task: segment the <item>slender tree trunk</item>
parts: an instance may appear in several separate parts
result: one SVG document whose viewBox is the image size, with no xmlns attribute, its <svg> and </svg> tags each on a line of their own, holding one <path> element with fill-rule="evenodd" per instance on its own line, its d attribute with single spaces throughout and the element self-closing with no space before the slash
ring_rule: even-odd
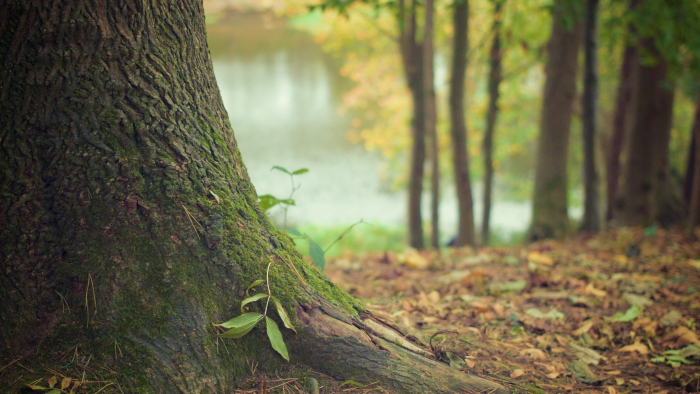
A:
<svg viewBox="0 0 700 394">
<path fill-rule="evenodd" d="M 599 184 L 595 158 L 597 118 L 598 88 L 597 34 L 598 6 L 599 0 L 586 0 L 586 17 L 584 39 L 585 62 L 583 102 L 583 132 L 584 158 L 584 211 L 580 231 L 595 232 L 600 230 L 599 196 Z"/>
<path fill-rule="evenodd" d="M 288 236 L 274 228 L 259 206 L 222 104 L 207 49 L 203 8 L 199 0 L 168 2 L 154 0 L 110 2 L 71 1 L 6 2 L 0 17 L 0 136 L 0 320 L 0 359 L 23 357 L 24 369 L 6 365 L 3 372 L 24 376 L 22 382 L 44 375 L 47 366 L 73 377 L 85 372 L 89 381 L 91 369 L 63 364 L 61 354 L 79 355 L 73 361 L 117 372 L 113 378 L 125 393 L 224 393 L 246 373 L 246 360 L 257 360 L 262 369 L 276 370 L 286 364 L 271 348 L 262 326 L 241 339 L 227 340 L 225 349 L 211 324 L 238 315 L 246 289 L 253 280 L 269 277 L 269 288 L 290 314 L 298 334 L 283 330 L 293 363 L 304 362 L 329 375 L 368 382 L 380 381 L 390 392 L 451 392 L 467 386 L 476 391 L 509 392 L 499 385 L 461 373 L 431 359 L 428 352 L 408 344 L 397 345 L 363 308 L 300 258 Z M 3 386 L 3 391 L 16 392 L 20 388 Z"/>
<path fill-rule="evenodd" d="M 493 144 L 494 134 L 498 111 L 499 87 L 502 80 L 502 72 L 501 35 L 500 31 L 502 15 L 502 7 L 506 0 L 494 0 L 494 19 L 492 27 L 493 39 L 489 57 L 490 68 L 488 84 L 489 102 L 483 143 L 484 165 L 485 172 L 484 179 L 483 214 L 482 227 L 481 232 L 483 245 L 488 245 L 489 241 L 490 219 L 492 196 L 492 188 L 494 175 L 493 160 Z"/>
<path fill-rule="evenodd" d="M 660 219 L 666 221 L 669 204 L 672 198 L 672 186 L 669 181 L 669 144 L 672 121 L 674 90 L 667 86 L 667 65 L 660 55 L 651 38 L 645 38 L 640 41 L 640 48 L 645 49 L 639 51 L 633 73 L 633 90 L 630 108 L 631 113 L 630 128 L 626 145 L 626 162 L 623 171 L 623 178 L 616 209 L 621 224 L 628 226 L 650 226 Z M 656 64 L 651 66 L 645 65 L 642 58 L 645 53 L 655 56 Z"/>
<path fill-rule="evenodd" d="M 466 71 L 467 67 L 468 37 L 468 27 L 469 7 L 468 0 L 462 0 L 454 5 L 453 17 L 454 33 L 452 70 L 449 102 L 451 123 L 451 135 L 453 147 L 453 162 L 459 214 L 458 225 L 458 233 L 455 242 L 455 246 L 475 245 L 474 229 L 473 200 L 471 189 L 467 145 L 467 131 L 465 119 L 465 107 L 464 103 Z"/>
<path fill-rule="evenodd" d="M 408 226 L 409 246 L 421 250 L 424 246 L 421 205 L 423 187 L 424 167 L 426 156 L 425 128 L 426 122 L 424 81 L 422 46 L 416 41 L 416 12 L 417 0 L 411 0 L 411 6 L 407 9 L 404 0 L 399 0 L 399 16 L 401 56 L 408 87 L 411 92 L 413 113 L 411 130 L 413 143 L 411 150 L 408 195 Z"/>
<path fill-rule="evenodd" d="M 434 81 L 434 48 L 433 44 L 434 18 L 434 0 L 426 0 L 425 7 L 425 24 L 423 46 L 423 51 L 425 106 L 425 130 L 427 138 L 429 142 L 430 150 L 431 184 L 431 247 L 439 249 L 439 149 L 436 126 L 437 120 L 437 114 Z"/>
<path fill-rule="evenodd" d="M 695 173 L 695 165 L 696 157 L 695 152 L 697 148 L 696 146 L 697 142 L 696 139 L 696 135 L 694 131 L 698 126 L 695 120 L 691 130 L 691 140 L 689 148 L 685 176 L 683 186 L 683 198 L 686 205 L 690 207 L 691 203 L 692 191 Z M 698 110 L 696 107 L 696 119 L 698 115 Z"/>
<path fill-rule="evenodd" d="M 621 165 L 620 158 L 622 152 L 625 139 L 625 132 L 628 128 L 630 116 L 629 112 L 632 93 L 632 73 L 637 54 L 636 46 L 627 46 L 624 51 L 616 100 L 616 104 L 613 121 L 613 133 L 611 139 L 610 149 L 607 164 L 607 200 L 606 221 L 611 221 L 615 213 L 616 200 L 619 182 Z"/>
<path fill-rule="evenodd" d="M 632 76 L 635 63 L 638 55 L 636 42 L 632 43 L 626 41 L 620 75 L 616 99 L 616 103 L 613 121 L 613 133 L 611 137 L 610 149 L 607 157 L 606 192 L 606 222 L 611 222 L 615 215 L 616 200 L 621 171 L 621 156 L 631 117 L 630 108 L 633 87 L 632 84 Z M 627 28 L 627 34 L 630 38 L 634 38 L 636 31 L 631 23 Z M 631 13 L 638 4 L 640 0 L 629 0 L 629 4 L 628 8 Z"/>
<path fill-rule="evenodd" d="M 567 29 L 564 24 L 564 12 L 575 13 L 570 9 L 564 9 L 568 3 L 563 0 L 557 0 L 555 4 L 552 33 L 548 48 L 548 56 L 545 67 L 546 78 L 540 124 L 533 204 L 533 220 L 530 235 L 531 240 L 547 238 L 561 238 L 569 232 L 569 222 L 567 210 L 567 157 L 571 118 L 576 92 L 577 58 L 579 45 L 581 40 L 581 24 L 577 16 L 573 16 L 574 22 L 573 28 Z"/>
<path fill-rule="evenodd" d="M 692 179 L 690 190 L 691 190 L 688 204 L 690 213 L 690 226 L 694 228 L 695 227 L 700 226 L 700 144 L 697 143 L 700 141 L 700 91 L 698 95 L 692 133 L 692 138 L 691 151 L 689 155 L 688 166 L 688 170 L 686 175 L 687 179 Z"/>
</svg>

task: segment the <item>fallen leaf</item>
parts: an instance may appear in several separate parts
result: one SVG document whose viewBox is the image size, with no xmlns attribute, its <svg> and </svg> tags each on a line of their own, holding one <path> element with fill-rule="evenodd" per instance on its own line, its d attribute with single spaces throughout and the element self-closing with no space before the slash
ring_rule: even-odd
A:
<svg viewBox="0 0 700 394">
<path fill-rule="evenodd" d="M 52 375 L 47 381 L 48 384 L 50 388 L 53 388 L 56 384 L 58 380 L 57 376 L 56 375 Z"/>
<path fill-rule="evenodd" d="M 553 266 L 554 262 L 552 258 L 548 256 L 538 252 L 532 252 L 527 255 L 527 257 L 528 261 L 532 263 L 540 264 L 548 266 Z"/>
<path fill-rule="evenodd" d="M 608 394 L 619 394 L 619 392 L 612 386 L 608 386 L 607 389 Z"/>
<path fill-rule="evenodd" d="M 514 379 L 519 377 L 525 374 L 525 371 L 521 369 L 516 369 L 510 374 L 510 378 Z"/>
<path fill-rule="evenodd" d="M 419 252 L 414 249 L 409 249 L 405 252 L 397 255 L 397 261 L 402 264 L 415 269 L 424 269 L 428 267 L 429 263 L 427 259 L 422 256 Z"/>
<path fill-rule="evenodd" d="M 550 379 L 555 379 L 562 374 L 559 374 L 561 373 L 555 371 L 547 374 L 545 375 Z"/>
<path fill-rule="evenodd" d="M 619 387 L 620 386 L 624 385 L 625 381 L 625 379 L 621 378 L 616 378 L 615 381 L 616 379 L 616 383 Z"/>
<path fill-rule="evenodd" d="M 595 288 L 592 282 L 585 287 L 584 291 L 586 294 L 590 294 L 596 296 L 596 297 L 601 298 L 607 297 L 607 293 L 606 291 Z"/>
<path fill-rule="evenodd" d="M 541 349 L 533 348 L 529 348 L 521 351 L 520 354 L 535 359 L 544 359 L 546 358 L 546 354 Z"/>
<path fill-rule="evenodd" d="M 587 332 L 592 328 L 593 324 L 593 320 L 587 320 L 576 330 L 572 333 L 576 336 L 580 336 Z"/>
<path fill-rule="evenodd" d="M 659 321 L 660 324 L 665 327 L 675 326 L 679 322 L 682 317 L 681 313 L 676 310 L 671 310 L 662 317 Z"/>
<path fill-rule="evenodd" d="M 636 343 L 629 345 L 623 347 L 618 350 L 621 352 L 637 352 L 640 354 L 645 355 L 649 353 L 649 350 L 647 346 L 639 342 L 636 342 Z"/>
<path fill-rule="evenodd" d="M 566 352 L 569 356 L 586 364 L 590 364 L 597 365 L 600 360 L 606 360 L 608 359 L 592 349 L 581 346 L 574 343 L 570 343 L 568 347 Z"/>
<path fill-rule="evenodd" d="M 690 344 L 700 344 L 700 339 L 697 334 L 688 328 L 684 326 L 679 326 L 676 330 L 668 334 L 665 339 L 666 341 L 676 339 L 676 344 L 679 346 L 684 346 Z"/>
<path fill-rule="evenodd" d="M 610 371 L 604 372 L 608 375 L 614 376 L 615 375 L 620 375 L 621 373 L 621 371 L 619 370 L 612 370 L 614 371 Z"/>
</svg>

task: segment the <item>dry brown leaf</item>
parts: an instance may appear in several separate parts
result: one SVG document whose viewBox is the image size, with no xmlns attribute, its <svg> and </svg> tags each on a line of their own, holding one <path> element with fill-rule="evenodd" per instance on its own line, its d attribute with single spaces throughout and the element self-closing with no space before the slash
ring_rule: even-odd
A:
<svg viewBox="0 0 700 394">
<path fill-rule="evenodd" d="M 528 253 L 527 257 L 528 261 L 533 263 L 540 264 L 548 266 L 552 266 L 554 263 L 553 259 L 551 257 L 538 252 L 530 252 L 532 253 Z"/>
<path fill-rule="evenodd" d="M 546 354 L 541 349 L 533 348 L 529 348 L 521 351 L 520 354 L 535 359 L 543 359 L 547 358 Z"/>
<path fill-rule="evenodd" d="M 682 347 L 691 344 L 700 344 L 700 339 L 697 334 L 688 328 L 684 326 L 679 326 L 676 330 L 670 333 L 666 336 L 665 340 L 671 340 L 676 339 L 676 344 Z"/>
<path fill-rule="evenodd" d="M 56 375 L 52 375 L 47 381 L 48 384 L 50 388 L 53 388 L 56 384 L 58 380 L 57 376 Z"/>
<path fill-rule="evenodd" d="M 405 252 L 397 255 L 397 261 L 402 264 L 415 269 L 424 269 L 428 267 L 429 263 L 427 259 L 414 249 L 409 249 Z"/>
<path fill-rule="evenodd" d="M 431 302 L 434 303 L 438 303 L 440 300 L 440 294 L 437 290 L 433 290 L 427 295 L 427 299 Z"/>
<path fill-rule="evenodd" d="M 599 298 L 602 298 L 607 297 L 607 292 L 603 290 L 595 288 L 592 282 L 585 287 L 585 293 L 588 294 L 593 295 Z"/>
<path fill-rule="evenodd" d="M 514 379 L 519 377 L 525 374 L 525 371 L 521 369 L 516 369 L 510 374 L 510 378 Z"/>
<path fill-rule="evenodd" d="M 616 384 L 619 386 L 621 386 L 625 384 L 625 379 L 621 378 L 616 378 L 615 381 L 616 379 Z"/>
<path fill-rule="evenodd" d="M 576 336 L 580 336 L 587 332 L 592 328 L 593 324 L 593 320 L 586 320 L 588 321 L 584 321 L 582 325 L 576 330 L 572 333 Z"/>
<path fill-rule="evenodd" d="M 69 377 L 64 377 L 61 382 L 61 390 L 63 390 L 69 387 L 70 384 L 72 379 Z"/>
<path fill-rule="evenodd" d="M 619 370 L 612 370 L 614 371 L 610 371 L 604 372 L 608 375 L 614 376 L 615 375 L 620 375 L 621 373 L 621 371 Z"/>
<path fill-rule="evenodd" d="M 634 379 L 630 379 L 629 382 L 636 386 L 638 386 L 642 383 Z"/>
<path fill-rule="evenodd" d="M 649 354 L 649 350 L 647 346 L 639 342 L 636 342 L 636 343 L 629 345 L 623 347 L 618 350 L 621 352 L 637 352 L 643 355 Z"/>
<path fill-rule="evenodd" d="M 555 371 L 547 374 L 545 375 L 550 379 L 556 379 L 560 374 L 561 373 Z"/>
<path fill-rule="evenodd" d="M 607 393 L 610 394 L 619 394 L 619 392 L 612 386 L 608 386 L 607 389 Z"/>
</svg>

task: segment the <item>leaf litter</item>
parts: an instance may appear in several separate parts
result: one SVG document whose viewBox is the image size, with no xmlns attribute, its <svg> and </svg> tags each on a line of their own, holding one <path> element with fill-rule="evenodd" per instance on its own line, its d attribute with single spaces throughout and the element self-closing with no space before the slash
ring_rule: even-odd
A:
<svg viewBox="0 0 700 394">
<path fill-rule="evenodd" d="M 700 244 L 690 235 L 680 230 L 647 232 L 641 229 L 619 229 L 592 236 L 581 236 L 565 241 L 546 241 L 518 247 L 457 248 L 440 251 L 409 251 L 399 254 L 387 253 L 358 256 L 349 254 L 330 260 L 325 273 L 343 289 L 359 299 L 378 317 L 396 325 L 445 356 L 443 361 L 467 372 L 515 383 L 527 392 L 616 393 L 649 393 L 658 394 L 700 392 L 700 259 Z"/>
</svg>

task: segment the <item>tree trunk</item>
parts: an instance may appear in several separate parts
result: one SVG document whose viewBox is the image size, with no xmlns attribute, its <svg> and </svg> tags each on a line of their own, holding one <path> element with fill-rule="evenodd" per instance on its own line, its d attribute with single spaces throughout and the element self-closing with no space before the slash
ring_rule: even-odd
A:
<svg viewBox="0 0 700 394">
<path fill-rule="evenodd" d="M 425 130 L 427 138 L 429 142 L 430 150 L 431 184 L 431 248 L 439 248 L 439 177 L 440 173 L 439 164 L 439 147 L 436 127 L 437 119 L 437 114 L 434 81 L 434 48 L 433 44 L 434 18 L 434 0 L 426 0 L 425 7 L 425 24 L 423 46 L 424 83 L 425 101 Z"/>
<path fill-rule="evenodd" d="M 417 0 L 411 0 L 411 5 L 407 12 L 405 0 L 399 0 L 399 10 L 400 42 L 402 62 L 412 100 L 412 123 L 411 132 L 413 141 L 410 159 L 410 167 L 408 193 L 408 228 L 409 246 L 421 250 L 424 246 L 421 205 L 423 187 L 424 167 L 426 157 L 425 134 L 426 117 L 425 108 L 425 100 L 422 46 L 416 41 L 416 10 Z"/>
<path fill-rule="evenodd" d="M 626 46 L 623 56 L 623 61 L 620 72 L 620 76 L 616 99 L 616 104 L 613 121 L 613 131 L 608 159 L 607 182 L 607 198 L 606 221 L 612 221 L 615 214 L 616 199 L 620 175 L 620 157 L 622 152 L 625 139 L 625 132 L 630 119 L 629 109 L 632 93 L 632 73 L 637 54 L 636 46 Z"/>
<path fill-rule="evenodd" d="M 492 27 L 493 40 L 489 56 L 490 67 L 488 84 L 489 104 L 487 112 L 486 127 L 483 143 L 484 165 L 485 172 L 484 177 L 483 216 L 481 233 L 482 235 L 482 243 L 487 246 L 489 242 L 490 217 L 494 171 L 493 164 L 493 144 L 494 134 L 498 111 L 499 87 L 502 80 L 502 72 L 501 35 L 500 30 L 502 17 L 501 13 L 503 4 L 506 0 L 494 0 L 494 19 Z"/>
<path fill-rule="evenodd" d="M 674 90 L 667 86 L 667 65 L 656 48 L 651 37 L 640 40 L 640 50 L 636 60 L 632 79 L 633 89 L 630 107 L 631 115 L 628 137 L 626 144 L 626 162 L 623 171 L 623 178 L 616 208 L 620 223 L 627 226 L 651 226 L 668 215 L 668 207 L 672 197 L 672 188 L 669 181 L 670 172 L 669 165 L 669 144 L 672 121 Z M 655 57 L 655 65 L 645 65 L 642 58 L 645 53 Z"/>
<path fill-rule="evenodd" d="M 597 33 L 598 6 L 599 0 L 586 0 L 586 13 L 584 46 L 585 58 L 583 105 L 583 130 L 584 162 L 584 211 L 580 231 L 597 232 L 600 228 L 599 201 L 599 190 L 598 175 L 595 158 L 597 117 L 598 89 Z"/>
<path fill-rule="evenodd" d="M 581 40 L 581 24 L 573 9 L 564 9 L 568 3 L 563 0 L 556 0 L 555 5 L 552 33 L 548 48 L 548 56 L 545 67 L 546 78 L 540 124 L 533 204 L 533 220 L 530 235 L 531 240 L 564 237 L 569 231 L 569 222 L 567 210 L 567 157 L 571 118 L 576 92 L 577 58 L 579 45 Z M 568 29 L 564 26 L 565 12 L 573 14 L 574 26 Z"/>
<path fill-rule="evenodd" d="M 451 129 L 450 127 L 453 149 L 453 162 L 459 214 L 458 223 L 458 232 L 455 242 L 455 246 L 475 245 L 474 229 L 473 200 L 471 189 L 467 145 L 467 132 L 465 118 L 465 107 L 464 102 L 468 44 L 468 25 L 469 9 L 468 0 L 458 2 L 454 5 L 453 18 L 454 33 L 452 71 L 449 98 Z"/>
<path fill-rule="evenodd" d="M 696 159 L 695 152 L 697 148 L 696 145 L 696 135 L 694 131 L 699 126 L 695 120 L 691 130 L 691 140 L 688 153 L 686 169 L 683 186 L 683 198 L 685 203 L 689 208 L 691 204 L 692 191 L 695 173 L 695 163 Z M 699 108 L 696 108 L 696 120 L 698 115 Z"/>
<path fill-rule="evenodd" d="M 246 358 L 272 371 L 286 364 L 271 348 L 262 328 L 220 347 L 212 324 L 238 315 L 246 289 L 253 280 L 265 278 L 269 262 L 269 289 L 291 313 L 298 335 L 283 332 L 294 362 L 305 362 L 331 376 L 382 382 L 383 387 L 396 392 L 447 392 L 463 386 L 506 393 L 505 388 L 460 372 L 382 339 L 388 335 L 357 302 L 337 288 L 296 253 L 291 238 L 275 229 L 257 203 L 256 195 L 243 164 L 216 85 L 205 39 L 204 12 L 200 1 L 87 2 L 65 0 L 59 3 L 14 1 L 6 4 L 0 17 L 0 60 L 4 66 L 0 82 L 0 289 L 0 359 L 23 357 L 22 364 L 38 368 L 18 371 L 27 379 L 49 368 L 58 369 L 60 355 L 69 353 L 112 372 L 123 393 L 230 393 L 232 384 L 246 373 Z M 63 373 L 72 374 L 85 369 L 64 365 Z"/>
<path fill-rule="evenodd" d="M 616 103 L 613 121 L 613 132 L 611 138 L 610 148 L 606 163 L 607 167 L 606 182 L 606 214 L 605 218 L 606 222 L 611 222 L 615 215 L 616 201 L 621 171 L 621 165 L 620 161 L 626 134 L 629 129 L 629 124 L 631 117 L 629 109 L 631 101 L 633 87 L 632 84 L 632 75 L 637 56 L 637 42 L 631 43 L 626 40 L 624 50 L 616 99 Z M 627 35 L 631 38 L 635 36 L 636 31 L 632 24 L 627 25 Z M 628 8 L 630 12 L 639 5 L 639 0 L 629 0 L 629 4 Z"/>
<path fill-rule="evenodd" d="M 690 225 L 692 228 L 700 226 L 700 144 L 697 143 L 700 141 L 700 93 L 699 91 L 697 101 L 695 115 L 692 132 L 692 138 L 691 149 L 688 161 L 688 170 L 686 176 L 687 179 L 691 179 L 690 196 L 688 204 L 690 215 Z"/>
</svg>

